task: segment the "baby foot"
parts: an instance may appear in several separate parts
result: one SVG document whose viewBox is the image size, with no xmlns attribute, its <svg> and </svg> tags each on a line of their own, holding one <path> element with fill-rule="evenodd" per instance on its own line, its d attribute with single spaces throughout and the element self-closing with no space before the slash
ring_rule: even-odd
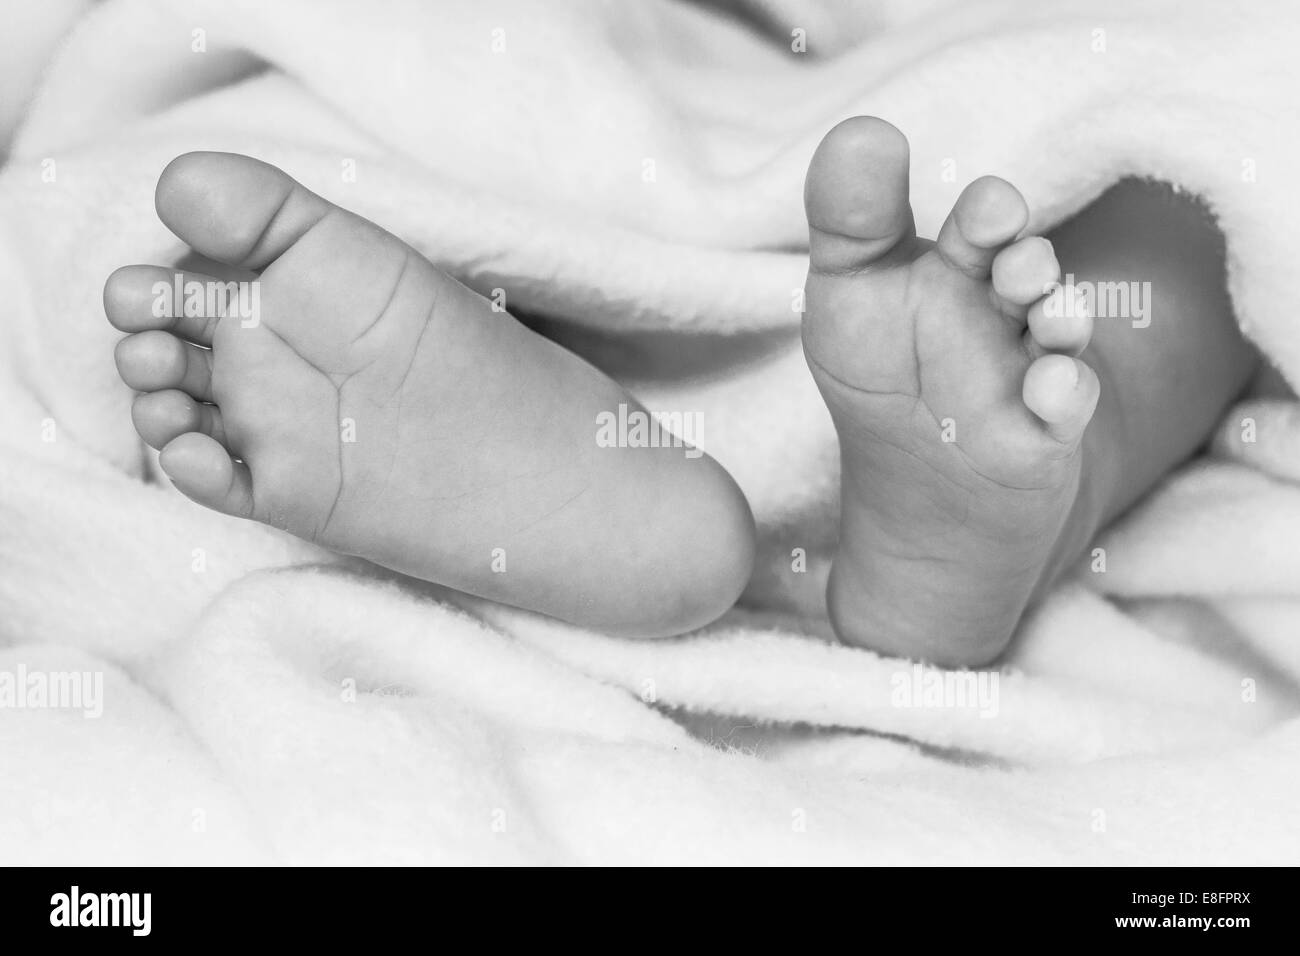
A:
<svg viewBox="0 0 1300 956">
<path fill-rule="evenodd" d="M 123 381 L 141 392 L 132 414 L 141 438 L 161 451 L 160 466 L 187 497 L 217 511 L 262 522 L 410 575 L 592 627 L 641 635 L 678 633 L 707 623 L 730 607 L 750 576 L 752 520 L 740 491 L 717 463 L 664 441 L 657 447 L 612 447 L 597 441 L 599 416 L 640 407 L 620 387 L 579 358 L 535 334 L 435 267 L 391 234 L 315 195 L 272 166 L 235 154 L 191 153 L 172 161 L 159 180 L 155 204 L 162 222 L 199 253 L 257 281 L 258 315 L 161 317 L 153 306 L 159 290 L 173 288 L 175 270 L 151 265 L 120 268 L 107 281 L 104 306 L 112 324 L 128 334 L 115 355 Z M 213 277 L 190 273 L 182 281 L 214 282 Z"/>
<path fill-rule="evenodd" d="M 985 663 L 1003 650 L 1036 588 L 1045 580 L 1081 486 L 1081 439 L 1098 402 L 1100 386 L 1094 370 L 1076 357 L 1088 345 L 1093 322 L 1082 308 L 1062 307 L 1063 290 L 1043 295 L 1059 277 L 1058 263 L 1047 239 L 1018 237 L 1028 221 L 1027 204 L 1013 185 L 990 176 L 966 187 L 934 242 L 916 238 L 908 196 L 908 144 L 903 134 L 884 121 L 864 116 L 843 122 L 826 136 L 812 160 L 804 192 L 812 244 L 803 333 L 807 360 L 838 429 L 842 462 L 841 538 L 828 587 L 828 608 L 842 639 L 892 654 L 954 665 Z"/>
</svg>

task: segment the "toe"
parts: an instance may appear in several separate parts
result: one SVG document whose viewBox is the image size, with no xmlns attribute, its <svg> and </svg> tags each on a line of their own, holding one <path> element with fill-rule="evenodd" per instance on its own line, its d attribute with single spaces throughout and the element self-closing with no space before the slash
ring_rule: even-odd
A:
<svg viewBox="0 0 1300 956">
<path fill-rule="evenodd" d="M 233 285 L 203 274 L 150 265 L 128 265 L 115 270 L 106 281 L 103 296 L 105 312 L 110 324 L 121 331 L 131 333 L 153 330 L 169 331 L 181 338 L 210 347 L 217 322 L 231 312 L 229 308 L 223 310 L 209 290 L 229 291 Z M 201 311 L 205 312 L 210 299 L 219 306 L 212 314 L 185 314 L 186 290 L 196 288 L 197 282 L 203 290 Z M 178 287 L 181 291 L 179 302 L 176 292 Z"/>
<path fill-rule="evenodd" d="M 1092 416 L 1100 396 L 1100 384 L 1094 371 L 1084 362 L 1064 355 L 1050 354 L 1039 358 L 1031 364 L 1024 378 L 1022 393 L 1026 406 L 1041 419 L 1048 434 L 1061 443 L 1072 444 L 1078 441 Z"/>
<path fill-rule="evenodd" d="M 915 235 L 909 199 L 909 148 L 906 138 L 897 128 L 878 118 L 862 116 L 843 121 L 824 137 L 811 162 L 805 185 L 805 203 L 810 229 L 810 250 L 812 271 L 834 275 L 861 270 L 887 255 L 897 244 Z"/>
<path fill-rule="evenodd" d="M 119 375 L 128 386 L 138 391 L 156 391 L 162 389 L 179 389 L 200 400 L 211 401 L 212 352 L 190 344 L 166 332 L 158 331 L 147 331 L 127 336 L 119 343 L 114 353 Z"/>
<path fill-rule="evenodd" d="M 253 513 L 253 495 L 251 477 L 248 466 L 234 460 L 226 449 L 214 438 L 197 432 L 188 432 L 174 439 L 163 448 L 158 460 L 163 470 L 183 494 L 200 504 L 226 514 L 249 518 Z"/>
<path fill-rule="evenodd" d="M 1052 351 L 1076 356 L 1086 349 L 1093 333 L 1094 321 L 1087 300 L 1072 287 L 1058 286 L 1029 307 L 1027 318 L 1026 344 L 1032 356 L 1037 357 Z"/>
<path fill-rule="evenodd" d="M 1028 306 L 1050 293 L 1060 278 L 1060 268 L 1051 242 L 1044 237 L 1030 236 L 1015 242 L 999 251 L 992 261 L 991 272 L 994 292 L 1008 305 L 1019 307 Z"/>
<path fill-rule="evenodd" d="M 1029 215 L 1027 203 L 1017 189 L 1006 181 L 994 176 L 985 176 L 973 182 L 964 189 L 940 232 L 936 245 L 937 250 L 952 267 L 974 278 L 988 278 L 993 260 L 1004 245 L 1014 239 L 1027 224 Z"/>
<path fill-rule="evenodd" d="M 164 224 L 199 253 L 223 263 L 259 270 L 276 258 L 334 208 L 329 202 L 307 190 L 278 168 L 246 156 L 215 152 L 190 152 L 174 159 L 161 174 L 155 194 L 156 211 Z"/>
<path fill-rule="evenodd" d="M 152 447 L 160 450 L 174 439 L 188 432 L 197 432 L 210 436 L 225 445 L 225 433 L 220 411 L 216 406 L 200 403 L 180 390 L 168 390 L 149 392 L 137 396 L 132 407 L 132 419 L 137 431 L 145 442 Z"/>
</svg>

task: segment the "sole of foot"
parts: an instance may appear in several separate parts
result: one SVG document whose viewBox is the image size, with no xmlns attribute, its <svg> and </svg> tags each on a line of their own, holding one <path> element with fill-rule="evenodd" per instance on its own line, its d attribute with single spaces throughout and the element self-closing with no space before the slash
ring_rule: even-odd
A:
<svg viewBox="0 0 1300 956">
<path fill-rule="evenodd" d="M 728 609 L 748 581 L 752 559 L 752 517 L 735 483 L 714 460 L 668 441 L 652 446 L 598 440 L 601 422 L 623 410 L 645 414 L 634 398 L 589 364 L 524 327 L 382 229 L 309 191 L 274 166 L 234 153 L 189 153 L 174 160 L 161 175 L 156 194 L 156 210 L 166 226 L 223 273 L 206 276 L 153 265 L 124 266 L 107 279 L 104 298 L 108 320 L 126 334 L 115 356 L 122 381 L 140 393 L 132 412 L 139 435 L 161 453 L 161 466 L 180 491 L 208 509 L 264 523 L 412 576 L 593 628 L 637 636 L 675 634 L 701 626 Z M 186 308 L 170 294 L 174 288 L 233 289 L 231 276 L 249 277 L 256 316 L 226 308 Z"/>
<path fill-rule="evenodd" d="M 903 133 L 881 119 L 860 117 L 843 122 L 825 137 L 811 163 L 804 194 L 810 229 L 810 262 L 803 329 L 806 358 L 838 429 L 842 463 L 841 536 L 826 596 L 832 621 L 841 639 L 888 654 L 955 666 L 983 664 L 1003 651 L 1048 565 L 1080 490 L 1082 439 L 1097 404 L 1101 385 L 1093 369 L 1079 359 L 1093 331 L 1085 306 L 1059 287 L 1060 269 L 1048 240 L 1023 234 L 1029 218 L 1026 201 L 1010 183 L 992 176 L 966 186 L 935 240 L 917 238 L 909 201 L 909 147 Z"/>
</svg>

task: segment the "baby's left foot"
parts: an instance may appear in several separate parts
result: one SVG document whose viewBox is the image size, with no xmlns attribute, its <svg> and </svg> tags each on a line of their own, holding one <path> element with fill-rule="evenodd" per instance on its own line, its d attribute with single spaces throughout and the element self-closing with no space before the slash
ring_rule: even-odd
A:
<svg viewBox="0 0 1300 956">
<path fill-rule="evenodd" d="M 1059 560 L 1063 540 L 1079 545 L 1078 529 L 1070 525 L 1086 463 L 1082 440 L 1101 389 L 1095 371 L 1076 357 L 1088 345 L 1093 323 L 1076 302 L 1062 309 L 1061 290 L 1043 297 L 1060 273 L 1051 245 L 1044 238 L 1018 238 L 1029 218 L 1025 201 L 1011 184 L 989 176 L 972 183 L 962 194 L 935 242 L 916 238 L 908 198 L 908 145 L 901 132 L 881 120 L 863 117 L 843 122 L 826 136 L 810 166 L 805 195 L 811 231 L 811 268 L 807 283 L 804 343 L 809 364 L 838 429 L 842 460 L 841 538 L 828 589 L 828 607 L 840 637 L 888 653 L 949 664 L 985 663 L 1003 650 L 1028 602 Z"/>
</svg>

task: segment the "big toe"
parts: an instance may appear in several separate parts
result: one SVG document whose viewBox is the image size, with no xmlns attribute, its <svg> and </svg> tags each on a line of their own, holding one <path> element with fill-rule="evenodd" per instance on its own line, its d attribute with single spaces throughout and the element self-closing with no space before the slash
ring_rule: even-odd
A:
<svg viewBox="0 0 1300 956">
<path fill-rule="evenodd" d="M 165 225 L 195 250 L 221 263 L 260 270 L 301 237 L 333 207 L 327 201 L 304 188 L 277 167 L 240 154 L 214 152 L 190 152 L 171 161 L 161 174 L 155 192 L 156 211 Z"/>
<path fill-rule="evenodd" d="M 810 254 L 813 271 L 833 274 L 860 270 L 886 255 L 901 242 L 915 234 L 909 199 L 909 147 L 906 137 L 896 127 L 879 118 L 862 116 L 843 121 L 827 133 L 813 156 L 805 183 L 805 205 L 810 228 Z"/>
</svg>

